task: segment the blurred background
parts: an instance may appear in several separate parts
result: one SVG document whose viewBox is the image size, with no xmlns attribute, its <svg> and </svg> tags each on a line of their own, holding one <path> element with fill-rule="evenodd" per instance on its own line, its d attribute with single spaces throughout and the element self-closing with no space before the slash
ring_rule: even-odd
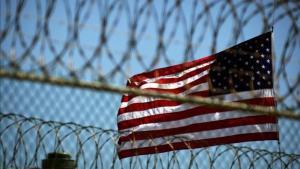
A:
<svg viewBox="0 0 300 169">
<path fill-rule="evenodd" d="M 157 68 L 189 61 L 208 56 L 265 32 L 273 30 L 274 70 L 275 87 L 278 103 L 278 110 L 288 110 L 300 116 L 300 1 L 268 0 L 255 0 L 251 1 L 241 0 L 165 0 L 161 1 L 149 0 L 53 0 L 46 1 L 32 0 L 1 0 L 0 5 L 0 65 L 1 69 L 0 84 L 0 168 L 26 168 L 41 167 L 41 161 L 49 152 L 62 151 L 69 152 L 77 162 L 78 168 L 252 168 L 300 168 L 300 122 L 296 120 L 279 118 L 280 148 L 277 141 L 266 141 L 243 143 L 190 150 L 183 150 L 166 153 L 128 158 L 120 161 L 116 154 L 116 143 L 118 138 L 117 125 L 117 113 L 122 95 L 76 87 L 81 82 L 96 85 L 100 83 L 116 86 L 125 86 L 128 78 L 132 75 Z M 7 74 L 15 75 L 19 73 L 29 73 L 45 79 L 50 78 L 60 78 L 62 82 L 71 80 L 72 84 L 62 86 L 37 82 L 27 77 L 8 78 Z"/>
</svg>

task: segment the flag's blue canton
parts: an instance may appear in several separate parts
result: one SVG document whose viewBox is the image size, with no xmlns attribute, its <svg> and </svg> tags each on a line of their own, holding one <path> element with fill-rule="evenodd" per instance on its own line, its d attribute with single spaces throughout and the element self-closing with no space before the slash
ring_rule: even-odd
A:
<svg viewBox="0 0 300 169">
<path fill-rule="evenodd" d="M 216 55 L 216 61 L 212 65 L 209 75 L 210 79 L 210 90 L 212 94 L 222 94 L 240 91 L 245 91 L 261 89 L 273 88 L 272 75 L 271 37 L 271 33 L 269 32 L 258 37 L 251 39 L 226 50 L 217 54 Z"/>
</svg>

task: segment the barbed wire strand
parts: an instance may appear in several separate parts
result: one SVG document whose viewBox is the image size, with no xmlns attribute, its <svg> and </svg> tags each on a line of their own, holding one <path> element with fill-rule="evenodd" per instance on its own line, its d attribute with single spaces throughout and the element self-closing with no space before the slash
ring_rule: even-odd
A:
<svg viewBox="0 0 300 169">
<path fill-rule="evenodd" d="M 268 115 L 272 115 L 277 117 L 281 117 L 290 119 L 300 121 L 300 115 L 290 111 L 286 110 L 277 111 L 276 109 L 272 109 L 261 106 L 255 106 L 242 103 L 230 102 L 230 103 L 217 99 L 213 99 L 200 97 L 184 96 L 173 94 L 169 94 L 150 91 L 133 88 L 121 87 L 114 86 L 109 84 L 98 82 L 100 83 L 92 83 L 88 82 L 88 83 L 82 81 L 74 80 L 66 80 L 68 79 L 50 77 L 40 76 L 33 74 L 18 72 L 11 72 L 0 70 L 0 77 L 10 78 L 18 80 L 26 80 L 36 82 L 51 84 L 59 86 L 78 87 L 76 88 L 88 89 L 98 91 L 104 91 L 122 94 L 128 94 L 140 96 L 144 96 L 158 98 L 162 98 L 177 101 L 184 103 L 189 103 L 201 105 L 205 105 L 213 107 L 215 106 L 230 109 L 240 110 L 242 111 Z"/>
</svg>

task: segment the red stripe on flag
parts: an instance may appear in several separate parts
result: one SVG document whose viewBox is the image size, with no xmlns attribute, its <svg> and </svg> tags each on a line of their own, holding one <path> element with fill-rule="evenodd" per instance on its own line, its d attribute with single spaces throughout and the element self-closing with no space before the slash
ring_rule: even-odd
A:
<svg viewBox="0 0 300 169">
<path fill-rule="evenodd" d="M 169 89 L 153 88 L 148 88 L 142 90 L 144 90 L 157 92 L 166 93 L 178 94 L 183 92 L 193 87 L 202 83 L 204 83 L 208 81 L 208 75 L 204 75 L 204 76 L 190 83 L 184 85 L 184 86 L 177 88 L 173 89 Z M 121 100 L 123 102 L 127 102 L 131 100 L 133 98 L 137 96 L 133 95 L 124 95 Z"/>
<path fill-rule="evenodd" d="M 145 131 L 141 131 L 135 132 L 127 136 L 120 137 L 119 140 L 119 145 L 121 142 L 139 140 L 151 139 L 155 138 L 168 136 L 180 134 L 211 130 L 219 129 L 224 128 L 228 128 L 238 126 L 252 125 L 257 124 L 272 123 L 276 123 L 277 121 L 276 117 L 264 115 L 259 115 L 261 116 L 254 116 L 237 118 L 222 120 L 215 121 L 211 122 L 197 123 L 190 125 L 182 127 L 167 129 L 159 130 Z"/>
<path fill-rule="evenodd" d="M 169 100 L 156 100 L 154 101 L 142 103 L 133 103 L 124 108 L 120 108 L 118 112 L 118 115 L 128 112 L 137 111 L 146 110 L 148 109 L 160 107 L 175 106 L 182 104 L 183 103 L 175 101 Z M 197 92 L 186 95 L 188 96 L 195 96 L 206 97 L 209 95 L 209 91 L 199 91 L 201 92 Z"/>
<path fill-rule="evenodd" d="M 215 60 L 215 56 L 209 56 L 200 59 L 188 62 L 186 62 L 182 64 L 175 65 L 167 67 L 156 69 L 152 71 L 139 74 L 135 75 L 129 79 L 133 82 L 140 82 L 146 79 L 153 78 L 161 76 L 164 76 L 177 73 L 196 66 L 199 65 L 204 64 L 211 61 Z M 133 85 L 134 85 L 134 83 L 130 83 Z"/>
<path fill-rule="evenodd" d="M 153 88 L 147 88 L 143 90 L 145 90 L 154 91 L 162 93 L 171 93 L 176 94 L 181 93 L 193 87 L 202 83 L 204 83 L 208 81 L 208 75 L 205 75 L 200 78 L 196 80 L 191 82 L 192 83 L 185 84 L 184 86 L 173 89 L 169 89 Z"/>
<path fill-rule="evenodd" d="M 146 147 L 134 149 L 122 150 L 118 152 L 119 158 L 124 158 L 132 156 L 143 155 L 148 154 L 161 153 L 165 152 L 170 151 L 185 149 L 197 148 L 227 144 L 235 143 L 240 142 L 256 141 L 265 140 L 277 140 L 279 139 L 278 134 L 278 132 L 263 132 L 261 133 L 253 133 L 234 135 L 233 136 L 219 137 L 207 139 L 189 141 L 183 142 L 179 142 L 150 147 Z"/>
<path fill-rule="evenodd" d="M 130 120 L 122 121 L 118 122 L 118 130 L 122 130 L 133 127 L 143 124 L 152 123 L 162 122 L 171 121 L 182 119 L 198 115 L 207 114 L 211 113 L 229 111 L 234 109 L 227 109 L 219 107 L 218 107 L 199 106 L 194 108 L 178 112 L 159 114 Z M 237 101 L 244 103 L 252 105 L 275 106 L 275 102 L 273 97 L 269 98 L 258 98 L 240 101 Z"/>
<path fill-rule="evenodd" d="M 153 82 L 150 83 L 155 83 L 164 84 L 173 83 L 177 82 L 182 81 L 189 78 L 199 74 L 204 71 L 209 69 L 210 67 L 210 65 L 209 65 L 202 67 L 193 71 L 187 73 L 180 77 L 165 78 L 161 78 Z M 139 87 L 145 84 L 149 83 L 150 82 L 143 81 L 138 83 L 140 84 L 134 87 Z"/>
</svg>

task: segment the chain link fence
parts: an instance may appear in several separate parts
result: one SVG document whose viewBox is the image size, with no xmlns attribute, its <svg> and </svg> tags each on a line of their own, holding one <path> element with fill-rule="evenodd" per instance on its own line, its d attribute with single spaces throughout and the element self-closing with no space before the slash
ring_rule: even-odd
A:
<svg viewBox="0 0 300 169">
<path fill-rule="evenodd" d="M 110 86 L 124 86 L 127 78 L 137 73 L 196 59 L 222 50 L 242 41 L 269 30 L 274 26 L 274 52 L 275 58 L 274 71 L 275 86 L 278 103 L 278 112 L 290 111 L 295 117 L 299 117 L 300 97 L 300 60 L 298 56 L 300 49 L 300 1 L 239 1 L 197 0 L 155 1 L 151 0 L 133 1 L 114 0 L 104 1 L 100 0 L 76 1 L 3 0 L 0 4 L 0 65 L 1 69 L 0 84 L 0 168 L 32 168 L 41 166 L 41 161 L 50 151 L 68 151 L 77 162 L 78 168 L 300 168 L 299 129 L 300 125 L 298 120 L 279 118 L 280 138 L 280 150 L 277 141 L 271 141 L 244 143 L 191 150 L 184 150 L 152 155 L 142 156 L 119 160 L 116 154 L 116 144 L 118 137 L 116 126 L 116 116 L 120 101 L 120 95 L 110 93 L 108 89 L 95 90 L 101 83 Z M 24 73 L 40 78 L 31 78 L 31 76 L 18 76 Z M 60 78 L 50 83 L 50 78 Z M 83 89 L 81 84 L 87 84 Z"/>
</svg>

